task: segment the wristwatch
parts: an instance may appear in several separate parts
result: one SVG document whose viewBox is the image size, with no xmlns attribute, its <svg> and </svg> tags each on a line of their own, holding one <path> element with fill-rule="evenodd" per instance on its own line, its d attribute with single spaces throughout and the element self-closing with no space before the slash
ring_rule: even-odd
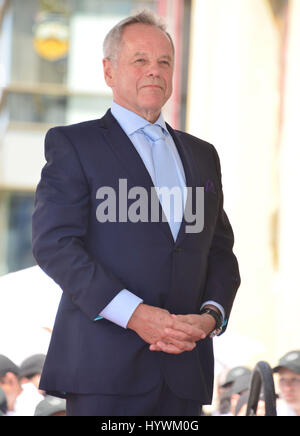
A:
<svg viewBox="0 0 300 436">
<path fill-rule="evenodd" d="M 223 321 L 222 323 L 222 318 L 219 313 L 215 310 L 210 308 L 204 308 L 200 310 L 200 315 L 202 314 L 206 314 L 210 315 L 215 319 L 216 323 L 216 324 L 212 332 L 209 333 L 209 337 L 212 338 L 217 335 L 219 335 L 222 331 Z"/>
</svg>

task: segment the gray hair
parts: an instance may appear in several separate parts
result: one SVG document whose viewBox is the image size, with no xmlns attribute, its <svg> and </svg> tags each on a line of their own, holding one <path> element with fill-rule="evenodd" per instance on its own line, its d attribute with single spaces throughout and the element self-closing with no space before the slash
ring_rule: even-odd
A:
<svg viewBox="0 0 300 436">
<path fill-rule="evenodd" d="M 123 20 L 113 27 L 110 31 L 106 36 L 103 45 L 103 49 L 104 57 L 116 62 L 118 57 L 119 52 L 122 42 L 123 32 L 126 27 L 135 24 L 144 24 L 152 26 L 164 32 L 169 39 L 172 46 L 173 54 L 175 50 L 174 44 L 171 36 L 166 30 L 166 25 L 163 20 L 148 10 L 143 11 L 138 13 Z"/>
</svg>

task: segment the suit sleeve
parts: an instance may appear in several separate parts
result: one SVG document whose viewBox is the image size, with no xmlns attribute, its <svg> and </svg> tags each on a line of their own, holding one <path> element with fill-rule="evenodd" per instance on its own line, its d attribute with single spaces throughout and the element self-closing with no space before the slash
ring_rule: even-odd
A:
<svg viewBox="0 0 300 436">
<path fill-rule="evenodd" d="M 225 309 L 225 319 L 228 320 L 236 293 L 240 285 L 240 277 L 238 263 L 236 257 L 233 252 L 234 237 L 231 225 L 227 216 L 223 208 L 223 197 L 220 162 L 216 150 L 213 148 L 214 155 L 218 177 L 221 196 L 216 224 L 208 259 L 208 271 L 206 289 L 204 300 L 213 300 L 219 303 Z"/>
<path fill-rule="evenodd" d="M 114 276 L 102 265 L 93 259 L 85 249 L 85 236 L 87 231 L 89 212 L 89 187 L 76 151 L 61 128 L 49 129 L 45 139 L 45 156 L 47 162 L 42 171 L 41 179 L 36 191 L 35 204 L 32 223 L 33 243 L 33 254 L 38 264 L 62 289 L 81 310 L 93 321 L 96 317 L 119 292 L 126 287 L 118 278 Z"/>
</svg>

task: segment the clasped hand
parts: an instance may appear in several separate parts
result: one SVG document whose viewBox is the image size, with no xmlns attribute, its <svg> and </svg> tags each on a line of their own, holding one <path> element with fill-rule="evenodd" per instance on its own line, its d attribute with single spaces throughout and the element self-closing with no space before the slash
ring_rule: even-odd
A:
<svg viewBox="0 0 300 436">
<path fill-rule="evenodd" d="M 144 304 L 140 304 L 135 311 L 129 321 L 127 327 L 133 330 L 146 342 L 150 345 L 149 349 L 152 351 L 160 351 L 172 354 L 179 354 L 184 352 L 193 350 L 196 346 L 196 342 L 205 338 L 214 327 L 215 321 L 211 316 L 194 314 L 184 315 L 172 315 L 167 310 Z"/>
</svg>

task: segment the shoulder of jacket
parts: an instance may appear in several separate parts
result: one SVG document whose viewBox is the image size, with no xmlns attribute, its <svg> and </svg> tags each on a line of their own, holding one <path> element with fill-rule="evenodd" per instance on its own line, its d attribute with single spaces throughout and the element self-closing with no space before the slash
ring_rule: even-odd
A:
<svg viewBox="0 0 300 436">
<path fill-rule="evenodd" d="M 49 132 L 56 132 L 54 131 L 65 133 L 70 133 L 75 132 L 88 130 L 95 127 L 99 127 L 100 123 L 100 119 L 97 119 L 93 120 L 85 121 L 81 122 L 67 125 L 61 125 L 53 127 L 49 129 Z"/>
<path fill-rule="evenodd" d="M 174 131 L 180 138 L 184 143 L 202 147 L 202 149 L 212 152 L 216 152 L 214 145 L 204 140 L 186 132 L 179 130 L 174 130 Z"/>
</svg>

